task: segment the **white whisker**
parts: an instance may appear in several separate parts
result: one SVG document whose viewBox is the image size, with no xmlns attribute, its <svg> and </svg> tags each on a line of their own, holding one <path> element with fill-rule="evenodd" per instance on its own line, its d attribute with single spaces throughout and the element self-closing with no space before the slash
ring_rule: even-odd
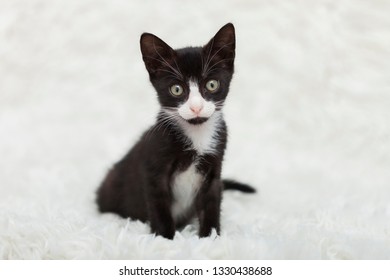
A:
<svg viewBox="0 0 390 280">
<path fill-rule="evenodd" d="M 203 69 L 203 71 L 202 75 L 205 76 L 207 75 L 204 75 L 210 71 L 207 71 L 210 63 L 217 54 L 223 49 L 228 46 L 233 44 L 234 43 L 229 43 L 227 44 L 226 44 L 219 48 L 211 57 L 212 58 L 208 58 L 207 61 L 206 66 L 205 64 L 205 69 Z M 209 55 L 210 55 L 212 47 L 211 45 Z M 214 40 L 211 42 L 214 43 Z"/>
<path fill-rule="evenodd" d="M 170 65 L 158 51 L 154 43 L 154 40 L 153 42 L 153 46 L 155 51 L 161 59 L 160 62 L 164 62 L 162 63 L 167 66 L 178 75 L 178 76 L 183 78 L 183 76 L 177 64 L 176 60 L 174 60 L 175 64 L 178 69 L 176 69 Z"/>
<path fill-rule="evenodd" d="M 210 67 L 209 67 L 204 75 L 205 76 L 206 76 L 211 73 L 213 73 L 211 72 L 215 70 L 218 68 L 215 68 L 218 64 L 223 63 L 223 62 L 231 60 L 229 57 L 228 59 L 224 59 L 220 60 L 215 63 Z"/>
<path fill-rule="evenodd" d="M 207 70 L 208 64 L 209 66 L 211 52 L 213 48 L 215 39 L 213 38 L 211 42 L 211 44 L 208 54 L 206 61 L 206 65 L 205 63 L 203 70 L 202 68 L 202 76 L 203 74 Z"/>
</svg>

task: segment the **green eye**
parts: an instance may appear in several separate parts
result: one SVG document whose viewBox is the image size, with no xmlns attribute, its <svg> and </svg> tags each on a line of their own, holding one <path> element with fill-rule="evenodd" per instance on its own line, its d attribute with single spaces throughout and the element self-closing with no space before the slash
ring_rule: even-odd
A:
<svg viewBox="0 0 390 280">
<path fill-rule="evenodd" d="M 212 93 L 218 90 L 219 88 L 219 82 L 216 80 L 209 80 L 206 84 L 206 89 L 210 92 Z"/>
<path fill-rule="evenodd" d="M 183 87 L 177 84 L 173 85 L 170 88 L 170 93 L 174 96 L 179 96 L 183 94 Z"/>
</svg>

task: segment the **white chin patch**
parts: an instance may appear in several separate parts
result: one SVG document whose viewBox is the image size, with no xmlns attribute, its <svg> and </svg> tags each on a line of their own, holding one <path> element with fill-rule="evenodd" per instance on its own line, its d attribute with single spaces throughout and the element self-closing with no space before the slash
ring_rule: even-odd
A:
<svg viewBox="0 0 390 280">
<path fill-rule="evenodd" d="M 215 104 L 210 101 L 206 101 L 201 95 L 198 88 L 197 84 L 190 82 L 190 92 L 188 100 L 183 104 L 179 107 L 178 112 L 181 117 L 186 120 L 197 118 L 208 118 L 212 116 L 215 111 Z"/>
</svg>

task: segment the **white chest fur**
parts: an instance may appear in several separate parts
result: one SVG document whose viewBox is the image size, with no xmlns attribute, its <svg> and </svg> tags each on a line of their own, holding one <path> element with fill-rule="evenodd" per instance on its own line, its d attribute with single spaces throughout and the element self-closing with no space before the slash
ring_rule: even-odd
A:
<svg viewBox="0 0 390 280">
<path fill-rule="evenodd" d="M 174 220 L 178 220 L 181 216 L 186 214 L 187 210 L 189 210 L 192 206 L 197 193 L 203 181 L 203 176 L 199 173 L 197 171 L 194 163 L 189 166 L 189 168 L 182 172 L 174 175 L 172 187 L 173 197 L 173 203 L 171 209 Z"/>
<path fill-rule="evenodd" d="M 220 127 L 222 116 L 221 112 L 215 112 L 209 119 L 208 121 L 200 125 L 192 125 L 182 121 L 181 126 L 185 134 L 191 142 L 191 146 L 200 154 L 204 154 L 208 153 L 212 154 L 216 152 L 217 140 L 218 134 Z"/>
</svg>

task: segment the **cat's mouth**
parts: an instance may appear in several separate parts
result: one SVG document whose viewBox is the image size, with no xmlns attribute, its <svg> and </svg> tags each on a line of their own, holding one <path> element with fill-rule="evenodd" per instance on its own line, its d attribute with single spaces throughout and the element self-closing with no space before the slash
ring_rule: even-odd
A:
<svg viewBox="0 0 390 280">
<path fill-rule="evenodd" d="M 194 117 L 196 118 L 187 119 L 186 121 L 191 124 L 196 125 L 202 124 L 203 123 L 207 121 L 209 119 L 205 117 Z"/>
</svg>

